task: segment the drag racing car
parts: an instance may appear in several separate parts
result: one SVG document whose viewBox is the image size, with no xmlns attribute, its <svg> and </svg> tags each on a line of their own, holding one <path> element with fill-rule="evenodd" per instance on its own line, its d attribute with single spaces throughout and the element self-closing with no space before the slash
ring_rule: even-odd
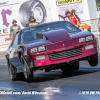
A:
<svg viewBox="0 0 100 100">
<path fill-rule="evenodd" d="M 38 25 L 25 28 L 16 33 L 15 37 L 14 38 L 8 48 L 6 55 L 7 62 L 8 66 L 8 71 L 9 69 L 10 76 L 13 81 L 17 80 L 23 76 L 24 77 L 28 80 L 33 80 L 33 76 L 35 71 L 40 70 L 44 70 L 47 72 L 51 71 L 52 70 L 61 69 L 65 74 L 67 71 L 78 70 L 79 68 L 79 61 L 83 60 L 87 60 L 91 66 L 96 66 L 98 63 L 98 55 L 96 38 L 95 37 L 91 32 L 87 31 L 82 31 L 78 28 L 69 22 L 63 21 L 59 21 L 57 22 L 53 22 L 41 24 Z"/>
</svg>

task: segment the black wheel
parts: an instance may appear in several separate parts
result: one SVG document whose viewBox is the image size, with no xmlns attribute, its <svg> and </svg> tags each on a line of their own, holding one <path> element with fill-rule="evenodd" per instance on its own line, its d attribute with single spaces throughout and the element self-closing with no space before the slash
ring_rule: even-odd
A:
<svg viewBox="0 0 100 100">
<path fill-rule="evenodd" d="M 97 54 L 90 56 L 90 58 L 88 60 L 89 64 L 92 66 L 96 66 L 98 63 L 98 55 Z"/>
<path fill-rule="evenodd" d="M 64 72 L 72 71 L 75 70 L 79 70 L 79 61 L 76 62 L 72 63 L 74 64 L 70 64 L 72 65 L 66 64 L 66 66 L 65 66 L 60 69 Z"/>
<path fill-rule="evenodd" d="M 21 56 L 21 60 L 23 71 L 25 78 L 29 81 L 31 81 L 33 78 L 33 70 L 31 69 L 30 68 L 28 64 L 22 55 Z"/>
<path fill-rule="evenodd" d="M 11 63 L 8 63 L 8 68 L 11 80 L 14 81 L 25 79 L 23 72 L 19 73 L 17 73 L 14 67 Z"/>
<path fill-rule="evenodd" d="M 17 80 L 24 80 L 25 79 L 24 74 L 22 71 L 21 73 L 17 73 Z"/>
<path fill-rule="evenodd" d="M 38 0 L 29 0 L 31 1 L 27 1 L 22 4 L 19 11 L 19 17 L 21 24 L 25 27 L 26 27 L 26 23 L 30 21 L 29 20 L 30 16 L 34 16 L 34 17 L 36 20 L 36 22 L 41 23 L 47 22 L 46 21 L 46 16 L 47 18 L 46 11 L 46 10 L 42 2 Z"/>
<path fill-rule="evenodd" d="M 13 66 L 12 65 L 11 63 L 8 68 L 11 80 L 14 81 L 18 80 L 17 79 L 17 75 Z"/>
</svg>

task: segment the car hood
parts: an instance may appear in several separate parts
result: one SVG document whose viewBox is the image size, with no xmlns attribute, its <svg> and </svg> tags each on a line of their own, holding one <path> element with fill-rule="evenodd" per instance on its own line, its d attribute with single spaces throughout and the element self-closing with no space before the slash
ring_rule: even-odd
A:
<svg viewBox="0 0 100 100">
<path fill-rule="evenodd" d="M 53 45 L 49 47 L 53 48 L 52 47 L 54 44 L 59 44 L 60 46 L 60 43 L 63 44 L 63 41 L 66 41 L 68 46 L 69 44 L 70 46 L 70 42 L 72 42 L 72 39 L 74 43 L 75 41 L 74 42 L 75 38 L 77 40 L 75 44 L 79 42 L 78 41 L 77 39 L 79 38 L 88 36 L 93 35 L 93 34 L 87 31 L 83 31 L 76 33 L 72 33 L 74 34 L 70 35 L 63 29 L 59 30 L 55 30 L 54 32 L 54 30 L 49 32 L 41 33 L 42 34 L 46 36 L 47 40 L 43 39 L 40 39 L 32 41 L 25 43 L 23 44 L 27 46 L 27 48 L 31 48 L 40 46 L 45 45 Z M 55 47 L 57 45 L 53 46 Z"/>
<path fill-rule="evenodd" d="M 39 33 L 45 35 L 48 40 L 53 43 L 56 42 L 66 40 L 77 38 L 84 37 L 91 35 L 94 35 L 88 31 L 84 31 L 76 32 L 70 33 L 72 34 L 68 33 L 65 29 L 59 29 L 57 30 L 52 30 L 47 32 L 41 33 Z"/>
<path fill-rule="evenodd" d="M 76 33 L 69 36 L 73 39 L 74 38 L 79 38 L 88 36 L 93 35 L 91 32 L 87 31 L 83 31 Z"/>
<path fill-rule="evenodd" d="M 37 47 L 43 45 L 50 44 L 51 42 L 47 40 L 39 39 L 37 40 L 36 40 L 24 43 L 24 45 L 28 48 Z"/>
</svg>

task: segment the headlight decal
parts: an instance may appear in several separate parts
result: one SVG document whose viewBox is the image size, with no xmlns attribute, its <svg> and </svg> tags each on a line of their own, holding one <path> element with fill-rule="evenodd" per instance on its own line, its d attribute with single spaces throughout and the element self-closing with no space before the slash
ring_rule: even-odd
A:
<svg viewBox="0 0 100 100">
<path fill-rule="evenodd" d="M 79 38 L 79 43 L 83 43 L 86 42 L 93 41 L 93 36 L 87 36 L 89 37 Z"/>
<path fill-rule="evenodd" d="M 46 51 L 46 46 L 40 46 L 42 47 L 33 48 L 30 50 L 32 54 L 35 53 Z"/>
<path fill-rule="evenodd" d="M 89 36 L 87 37 L 86 38 L 87 43 L 89 41 L 93 41 L 93 36 Z"/>
<path fill-rule="evenodd" d="M 38 51 L 41 52 L 42 51 L 46 51 L 46 47 L 44 46 L 40 47 L 38 47 Z"/>
<path fill-rule="evenodd" d="M 79 41 L 79 43 L 83 43 L 87 41 L 86 40 L 85 38 L 80 38 Z"/>
<path fill-rule="evenodd" d="M 31 53 L 37 53 L 38 52 L 37 48 L 33 48 L 32 50 L 31 48 Z"/>
</svg>

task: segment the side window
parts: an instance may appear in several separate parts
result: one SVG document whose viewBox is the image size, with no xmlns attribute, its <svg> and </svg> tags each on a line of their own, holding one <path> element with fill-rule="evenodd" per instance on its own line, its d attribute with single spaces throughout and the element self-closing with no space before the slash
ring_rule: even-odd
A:
<svg viewBox="0 0 100 100">
<path fill-rule="evenodd" d="M 18 34 L 16 34 L 16 36 L 14 40 L 13 46 L 16 46 L 18 43 Z"/>
</svg>

